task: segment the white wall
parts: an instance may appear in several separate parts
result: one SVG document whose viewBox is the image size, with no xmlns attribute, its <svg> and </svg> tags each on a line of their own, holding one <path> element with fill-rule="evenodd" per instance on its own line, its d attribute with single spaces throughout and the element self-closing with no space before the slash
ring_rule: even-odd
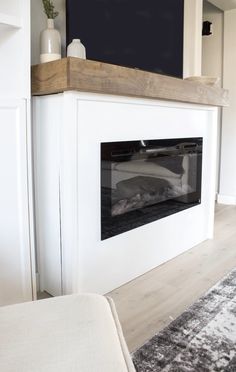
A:
<svg viewBox="0 0 236 372">
<path fill-rule="evenodd" d="M 203 36 L 202 41 L 202 75 L 221 77 L 221 85 L 222 83 L 223 61 L 223 11 L 211 4 L 204 0 L 203 13 L 203 21 L 208 21 L 212 22 L 212 26 L 213 34 L 209 36 Z"/>
<path fill-rule="evenodd" d="M 223 79 L 223 21 L 224 15 L 223 11 L 213 5 L 207 1 L 203 1 L 203 21 L 208 21 L 212 22 L 212 28 L 213 34 L 208 36 L 202 36 L 202 75 L 220 77 L 220 84 L 222 87 Z M 219 107 L 218 123 L 217 134 L 218 132 L 217 145 L 217 167 L 216 178 L 217 176 L 216 185 L 216 194 L 219 190 L 219 178 L 220 162 L 221 140 L 221 129 L 222 115 L 222 111 Z"/>
<path fill-rule="evenodd" d="M 47 18 L 43 10 L 42 0 L 31 0 L 31 64 L 39 64 L 40 48 L 40 32 L 46 28 L 46 22 Z M 55 20 L 55 28 L 59 30 L 61 35 L 62 41 L 62 56 L 65 56 L 66 36 L 66 19 L 65 0 L 54 0 L 55 9 L 59 12 L 59 16 Z"/>
<path fill-rule="evenodd" d="M 12 0 L 8 1 L 0 0 L 0 11 L 1 15 L 5 13 L 9 18 L 12 16 L 19 20 L 20 28 L 16 28 L 11 26 L 6 26 L 0 24 L 0 98 L 13 98 L 30 98 L 30 47 L 29 49 L 30 41 L 30 33 L 29 25 L 30 19 L 29 14 L 30 10 L 29 5 L 29 1 L 25 1 L 22 5 L 20 0 Z"/>
<path fill-rule="evenodd" d="M 236 124 L 235 126 L 236 118 L 236 9 L 224 12 L 224 67 L 223 71 L 224 79 L 223 83 L 224 87 L 230 91 L 230 106 L 223 109 L 222 136 L 221 170 L 220 173 L 220 189 L 219 202 L 232 204 L 236 204 Z"/>
<path fill-rule="evenodd" d="M 235 9 L 236 7 L 236 0 L 209 0 L 209 2 L 210 2 L 217 7 L 223 10 L 228 10 Z"/>
<path fill-rule="evenodd" d="M 16 0 L 10 0 L 4 1 L 6 0 L 1 0 L 0 3 L 0 12 L 3 14 L 7 14 L 9 15 L 18 17 L 21 12 L 20 1 Z"/>
</svg>

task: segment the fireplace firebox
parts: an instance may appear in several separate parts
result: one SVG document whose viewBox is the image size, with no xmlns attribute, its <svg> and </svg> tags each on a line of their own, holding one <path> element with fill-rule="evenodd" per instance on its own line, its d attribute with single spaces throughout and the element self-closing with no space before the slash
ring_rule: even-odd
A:
<svg viewBox="0 0 236 372">
<path fill-rule="evenodd" d="M 201 203 L 202 154 L 203 138 L 197 138 L 163 139 L 101 143 L 101 239 L 103 240 L 122 233 L 197 205 Z"/>
</svg>

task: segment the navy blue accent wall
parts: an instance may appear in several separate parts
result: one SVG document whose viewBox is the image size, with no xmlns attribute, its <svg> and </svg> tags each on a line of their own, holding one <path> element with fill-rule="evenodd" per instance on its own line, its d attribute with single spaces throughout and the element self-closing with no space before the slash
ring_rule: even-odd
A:
<svg viewBox="0 0 236 372">
<path fill-rule="evenodd" d="M 80 38 L 86 49 L 88 59 L 96 60 L 105 62 L 159 73 L 178 77 L 182 77 L 183 71 L 183 34 L 184 0 L 67 0 L 67 44 L 69 44 L 73 38 Z"/>
</svg>

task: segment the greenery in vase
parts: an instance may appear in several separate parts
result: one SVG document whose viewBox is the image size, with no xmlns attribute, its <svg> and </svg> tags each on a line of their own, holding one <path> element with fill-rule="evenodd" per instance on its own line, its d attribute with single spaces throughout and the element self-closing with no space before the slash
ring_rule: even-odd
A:
<svg viewBox="0 0 236 372">
<path fill-rule="evenodd" d="M 45 14 L 46 14 L 48 19 L 55 19 L 58 15 L 60 13 L 54 10 L 55 7 L 52 1 L 53 0 L 42 0 L 43 5 Z"/>
</svg>

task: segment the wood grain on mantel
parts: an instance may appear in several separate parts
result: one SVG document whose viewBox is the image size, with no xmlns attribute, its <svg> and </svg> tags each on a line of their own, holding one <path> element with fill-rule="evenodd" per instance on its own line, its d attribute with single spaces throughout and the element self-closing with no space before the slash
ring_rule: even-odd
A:
<svg viewBox="0 0 236 372">
<path fill-rule="evenodd" d="M 85 60 L 70 57 L 55 61 L 38 65 L 32 66 L 32 95 L 44 95 L 57 93 L 70 90 L 107 94 L 155 99 L 167 100 L 216 106 L 228 106 L 229 102 L 228 91 L 218 87 L 208 86 L 202 84 L 139 70 L 89 60 Z"/>
</svg>

